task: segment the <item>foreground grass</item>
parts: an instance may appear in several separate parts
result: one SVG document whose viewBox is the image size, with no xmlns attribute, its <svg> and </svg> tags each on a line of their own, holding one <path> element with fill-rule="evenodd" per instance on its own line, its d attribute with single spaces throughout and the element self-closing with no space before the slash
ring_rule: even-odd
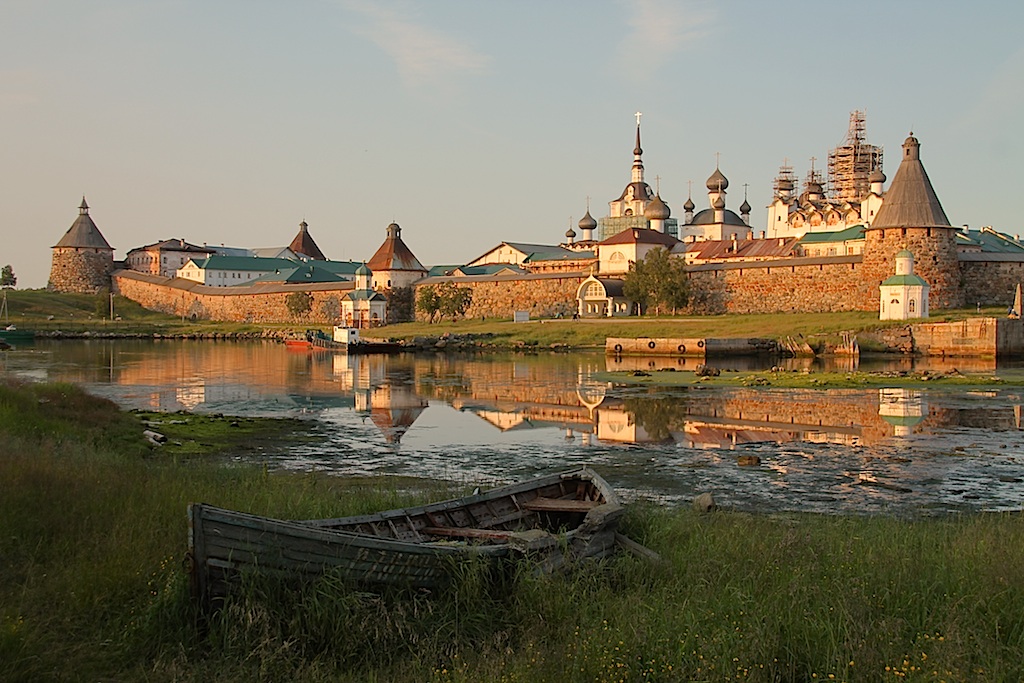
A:
<svg viewBox="0 0 1024 683">
<path fill-rule="evenodd" d="M 536 577 L 525 566 L 508 576 L 492 576 L 472 567 L 446 592 L 368 594 L 329 576 L 298 591 L 257 583 L 200 629 L 190 605 L 183 563 L 186 503 L 193 499 L 292 519 L 358 513 L 455 493 L 452 487 L 414 481 L 352 480 L 311 475 L 276 476 L 260 469 L 218 466 L 207 458 L 187 460 L 152 451 L 142 442 L 140 419 L 66 385 L 0 387 L 0 680 L 309 681 L 811 681 L 815 680 L 1016 681 L 1024 678 L 1024 520 L 1018 513 L 915 520 L 805 516 L 756 516 L 725 512 L 704 515 L 643 504 L 632 505 L 625 531 L 664 556 L 658 565 L 625 556 L 563 576 Z"/>
</svg>

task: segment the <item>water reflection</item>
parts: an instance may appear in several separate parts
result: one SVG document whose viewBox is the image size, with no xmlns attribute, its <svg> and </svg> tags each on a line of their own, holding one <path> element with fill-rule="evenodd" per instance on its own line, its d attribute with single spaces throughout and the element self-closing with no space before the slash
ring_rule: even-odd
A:
<svg viewBox="0 0 1024 683">
<path fill-rule="evenodd" d="M 596 464 L 616 485 L 670 502 L 683 502 L 702 490 L 712 490 L 723 504 L 754 510 L 794 509 L 854 512 L 913 512 L 1019 508 L 1024 506 L 1024 462 L 1020 392 L 1012 387 L 970 392 L 902 388 L 819 390 L 618 387 L 593 379 L 594 373 L 626 363 L 599 354 L 356 356 L 291 351 L 272 343 L 87 341 L 38 343 L 32 350 L 9 352 L 3 360 L 5 372 L 40 379 L 75 382 L 130 407 L 170 411 L 182 409 L 244 415 L 287 415 L 314 418 L 321 438 L 318 446 L 268 452 L 265 459 L 280 468 L 318 468 L 343 473 L 398 473 L 480 480 L 503 480 L 584 463 Z M 694 359 L 629 359 L 646 370 L 670 363 L 683 368 Z M 958 359 L 929 369 L 994 370 L 990 362 L 977 367 Z M 786 369 L 800 369 L 815 361 L 794 358 Z M 887 370 L 912 369 L 902 362 L 888 362 Z"/>
</svg>

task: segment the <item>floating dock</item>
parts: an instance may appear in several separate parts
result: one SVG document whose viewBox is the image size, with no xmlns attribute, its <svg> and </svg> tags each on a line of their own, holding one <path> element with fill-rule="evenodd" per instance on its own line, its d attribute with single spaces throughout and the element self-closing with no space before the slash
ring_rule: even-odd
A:
<svg viewBox="0 0 1024 683">
<path fill-rule="evenodd" d="M 606 339 L 606 356 L 661 356 L 702 358 L 709 356 L 743 356 L 779 353 L 779 345 L 775 340 L 754 338 L 726 338 L 722 339 L 706 338 L 610 338 Z"/>
</svg>

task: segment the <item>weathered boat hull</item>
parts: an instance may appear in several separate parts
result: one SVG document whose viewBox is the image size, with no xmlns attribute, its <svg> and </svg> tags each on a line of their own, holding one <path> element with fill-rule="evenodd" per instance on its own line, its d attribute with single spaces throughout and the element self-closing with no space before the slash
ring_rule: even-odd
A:
<svg viewBox="0 0 1024 683">
<path fill-rule="evenodd" d="M 606 556 L 616 547 L 616 527 L 623 510 L 612 488 L 587 468 L 578 471 L 548 476 L 461 499 L 363 516 L 299 522 L 272 519 L 201 504 L 189 505 L 189 552 L 194 596 L 209 608 L 225 595 L 240 575 L 247 571 L 306 580 L 333 570 L 360 584 L 436 588 L 449 582 L 458 563 L 479 559 L 496 561 L 513 556 L 531 558 L 541 571 L 553 571 L 582 558 Z"/>
</svg>

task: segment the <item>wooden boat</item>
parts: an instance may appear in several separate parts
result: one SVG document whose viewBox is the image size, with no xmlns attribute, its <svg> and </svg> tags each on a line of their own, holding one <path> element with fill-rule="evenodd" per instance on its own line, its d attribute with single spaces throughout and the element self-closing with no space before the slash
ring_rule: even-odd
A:
<svg viewBox="0 0 1024 683">
<path fill-rule="evenodd" d="M 336 341 L 319 330 L 308 330 L 304 338 L 293 338 L 285 339 L 286 347 L 291 350 L 302 351 L 330 351 L 353 354 L 386 354 L 398 353 L 404 350 L 403 344 L 395 342 L 382 342 L 359 339 L 349 342 Z"/>
<path fill-rule="evenodd" d="M 530 557 L 541 571 L 550 572 L 583 558 L 606 556 L 613 551 L 617 540 L 616 527 L 624 509 L 613 489 L 594 471 L 584 468 L 502 487 L 460 499 L 354 517 L 300 521 L 278 520 L 196 503 L 189 505 L 189 550 L 193 595 L 206 608 L 216 604 L 245 571 L 310 580 L 326 571 L 337 571 L 355 583 L 435 588 L 447 584 L 458 564 L 478 557 L 492 562 L 517 557 Z"/>
<path fill-rule="evenodd" d="M 17 346 L 32 343 L 34 340 L 35 332 L 32 330 L 17 329 L 13 324 L 6 327 L 0 327 L 0 341 L 4 341 L 8 344 Z"/>
</svg>

